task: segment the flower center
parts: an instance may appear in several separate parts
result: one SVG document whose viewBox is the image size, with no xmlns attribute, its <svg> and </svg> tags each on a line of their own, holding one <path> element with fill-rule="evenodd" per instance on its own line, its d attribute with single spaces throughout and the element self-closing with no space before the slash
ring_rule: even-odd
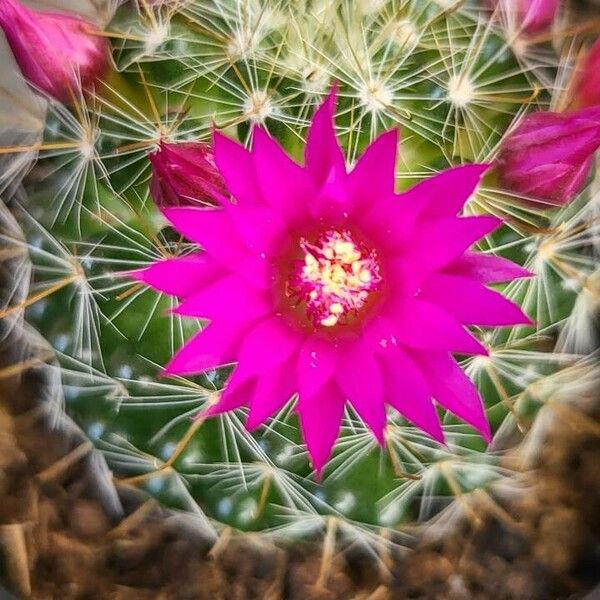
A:
<svg viewBox="0 0 600 600">
<path fill-rule="evenodd" d="M 382 280 L 376 252 L 367 248 L 364 244 L 355 243 L 348 231 L 328 230 L 313 243 L 304 238 L 300 240 L 302 258 L 294 262 L 294 269 L 288 284 L 288 294 L 306 305 L 306 315 L 313 324 L 328 327 L 346 323 L 351 316 L 356 314 L 366 303 L 371 293 L 379 290 Z"/>
</svg>

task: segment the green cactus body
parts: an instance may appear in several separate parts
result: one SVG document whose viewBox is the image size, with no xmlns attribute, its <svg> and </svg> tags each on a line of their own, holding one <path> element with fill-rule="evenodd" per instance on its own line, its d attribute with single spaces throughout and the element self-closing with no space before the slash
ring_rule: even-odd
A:
<svg viewBox="0 0 600 600">
<path fill-rule="evenodd" d="M 333 516 L 350 538 L 372 546 L 405 539 L 388 533 L 432 518 L 456 502 L 463 506 L 501 480 L 518 478 L 502 459 L 503 451 L 517 443 L 531 428 L 555 385 L 590 366 L 583 356 L 554 349 L 560 331 L 571 331 L 580 313 L 573 309 L 594 268 L 593 247 L 599 231 L 588 189 L 568 207 L 546 210 L 499 188 L 491 174 L 466 209 L 473 214 L 492 213 L 507 219 L 507 225 L 481 243 L 480 250 L 508 257 L 538 274 L 502 287 L 535 321 L 535 326 L 476 332 L 491 350 L 490 357 L 465 359 L 463 365 L 481 391 L 495 436 L 489 448 L 468 426 L 446 413 L 442 420 L 448 446 L 441 446 L 391 411 L 386 447 L 380 449 L 356 414 L 347 408 L 340 439 L 321 483 L 314 480 L 292 408 L 293 401 L 270 423 L 251 435 L 244 428 L 244 409 L 200 423 L 191 418 L 215 400 L 230 370 L 226 368 L 194 378 L 162 378 L 160 368 L 203 323 L 167 314 L 175 301 L 133 282 L 122 274 L 164 257 L 183 255 L 194 248 L 171 230 L 149 196 L 150 167 L 147 157 L 159 140 L 209 140 L 214 125 L 247 144 L 252 122 L 262 122 L 290 153 L 299 159 L 310 116 L 334 80 L 340 84 L 336 126 L 349 164 L 378 133 L 396 125 L 402 129 L 396 189 L 403 190 L 429 174 L 459 163 L 491 160 L 502 135 L 524 112 L 547 108 L 559 100 L 559 58 L 545 45 L 519 52 L 500 24 L 482 18 L 470 3 L 414 0 L 346 1 L 248 1 L 206 0 L 121 5 L 109 26 L 118 73 L 87 104 L 74 111 L 51 105 L 40 160 L 30 178 L 32 194 L 19 214 L 35 269 L 34 291 L 42 296 L 28 308 L 27 318 L 54 345 L 61 367 L 66 409 L 105 455 L 117 478 L 141 487 L 167 505 L 207 515 L 213 521 L 241 530 L 308 534 L 322 530 Z"/>
</svg>

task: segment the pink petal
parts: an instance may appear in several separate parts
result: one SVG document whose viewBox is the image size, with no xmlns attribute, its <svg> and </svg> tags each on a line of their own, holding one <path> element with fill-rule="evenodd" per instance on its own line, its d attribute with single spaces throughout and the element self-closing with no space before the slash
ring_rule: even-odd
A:
<svg viewBox="0 0 600 600">
<path fill-rule="evenodd" d="M 553 116 L 562 122 L 560 129 L 552 125 L 547 127 L 542 126 L 529 117 L 529 132 L 522 128 L 520 132 L 507 137 L 504 142 L 504 152 L 512 153 L 504 159 L 514 165 L 520 170 L 527 170 L 545 164 L 550 165 L 554 163 L 574 164 L 586 160 L 597 149 L 600 142 L 599 120 L 587 121 L 577 118 L 577 113 L 572 116 L 567 113 Z M 537 116 L 543 115 L 547 117 L 550 113 L 541 113 Z"/>
<path fill-rule="evenodd" d="M 600 104 L 600 67 L 600 40 L 596 40 L 586 53 L 581 58 L 580 71 L 575 83 L 575 97 L 578 105 L 584 107 L 596 106 Z"/>
<path fill-rule="evenodd" d="M 371 239 L 375 240 L 380 247 L 389 248 L 393 250 L 404 245 L 409 237 L 414 234 L 416 225 L 424 204 L 418 197 L 414 197 L 409 192 L 402 194 L 394 194 L 388 197 L 379 199 L 368 205 L 361 207 L 360 218 L 360 227 Z"/>
<path fill-rule="evenodd" d="M 382 355 L 394 352 L 394 348 L 398 346 L 398 340 L 396 334 L 397 326 L 396 322 L 382 314 L 378 314 L 363 327 L 363 339 L 368 352 L 375 353 Z"/>
<path fill-rule="evenodd" d="M 171 312 L 180 315 L 208 319 L 232 319 L 237 320 L 261 317 L 273 311 L 272 302 L 264 295 L 245 284 L 238 275 L 227 275 L 218 279 L 211 284 L 190 295 L 178 306 Z"/>
<path fill-rule="evenodd" d="M 575 166 L 571 172 L 569 178 L 562 187 L 562 199 L 567 198 L 568 199 L 573 198 L 582 190 L 586 183 L 595 160 L 594 154 L 587 159 L 583 161 L 581 165 Z M 563 204 L 565 202 L 559 202 L 559 204 Z"/>
<path fill-rule="evenodd" d="M 466 202 L 472 195 L 479 184 L 483 174 L 489 169 L 490 165 L 482 164 L 469 164 L 448 169 L 421 182 L 408 191 L 405 195 L 417 198 L 424 198 L 426 203 L 422 215 L 423 219 L 436 219 L 454 216 L 461 212 Z"/>
<path fill-rule="evenodd" d="M 313 337 L 309 337 L 305 341 L 301 348 L 298 358 L 297 369 L 297 378 L 300 394 L 311 397 L 318 393 L 329 381 L 333 376 L 338 360 L 338 350 L 329 342 Z"/>
<path fill-rule="evenodd" d="M 203 330 L 198 333 L 179 350 L 164 369 L 163 374 L 168 375 L 189 375 L 202 373 L 210 369 L 233 363 L 237 357 L 237 351 L 240 341 L 251 322 L 224 322 L 220 321 L 211 323 Z"/>
<path fill-rule="evenodd" d="M 246 406 L 254 388 L 254 382 L 246 382 L 246 384 L 238 387 L 230 388 L 228 383 L 221 393 L 217 403 L 200 412 L 197 418 L 205 418 L 212 417 Z"/>
<path fill-rule="evenodd" d="M 275 277 L 274 267 L 270 259 L 264 252 L 257 256 L 247 255 L 240 258 L 237 262 L 227 265 L 233 270 L 249 285 L 260 290 L 268 290 L 273 288 Z"/>
<path fill-rule="evenodd" d="M 551 28 L 558 14 L 560 8 L 560 4 L 559 0 L 526 0 L 521 2 L 521 13 L 523 20 L 522 24 L 525 32 L 529 34 L 543 31 Z"/>
<path fill-rule="evenodd" d="M 173 225 L 176 230 L 189 239 L 201 245 L 206 252 L 222 263 L 235 263 L 246 252 L 239 239 L 239 236 L 225 209 L 212 209 L 181 207 L 175 207 L 163 210 L 164 215 Z"/>
<path fill-rule="evenodd" d="M 287 234 L 286 225 L 271 208 L 264 206 L 233 206 L 229 211 L 230 217 L 243 243 L 252 253 L 261 255 L 261 253 L 272 254 L 281 244 L 281 240 Z"/>
<path fill-rule="evenodd" d="M 287 364 L 277 369 L 272 372 L 266 373 L 258 379 L 253 393 L 250 400 L 250 411 L 246 423 L 246 429 L 252 431 L 264 423 L 268 418 L 277 413 L 290 401 L 296 391 L 295 379 L 289 377 L 290 369 L 294 368 L 291 360 Z"/>
<path fill-rule="evenodd" d="M 527 114 L 516 128 L 504 137 L 496 160 L 500 181 L 508 189 L 544 202 L 554 204 L 564 204 L 571 200 L 580 190 L 584 183 L 592 163 L 593 155 L 600 145 L 600 111 L 596 108 L 562 113 L 542 112 Z"/>
<path fill-rule="evenodd" d="M 390 196 L 394 193 L 395 181 L 395 168 L 399 133 L 397 129 L 393 129 L 380 135 L 365 151 L 348 177 L 348 185 L 355 202 L 360 204 L 369 205 L 378 198 L 385 198 Z"/>
<path fill-rule="evenodd" d="M 195 253 L 190 255 L 158 261 L 146 268 L 134 272 L 130 275 L 135 279 L 165 293 L 176 296 L 185 297 L 216 278 L 221 269 L 205 255 Z"/>
<path fill-rule="evenodd" d="M 236 386 L 250 379 L 263 374 L 273 374 L 277 372 L 282 364 L 286 362 L 299 351 L 303 339 L 283 321 L 281 317 L 270 317 L 260 322 L 251 330 L 245 336 L 238 353 L 238 364 L 234 372 L 234 377 L 236 381 Z M 295 382 L 295 378 L 290 376 L 289 370 L 286 375 L 288 380 Z"/>
<path fill-rule="evenodd" d="M 392 348 L 384 360 L 384 369 L 386 385 L 386 401 L 411 422 L 440 443 L 444 443 L 444 436 L 437 411 L 431 397 L 431 391 L 423 374 L 414 360 L 406 353 L 398 348 Z"/>
<path fill-rule="evenodd" d="M 434 396 L 439 404 L 476 429 L 488 443 L 491 442 L 491 432 L 482 401 L 477 388 L 456 362 L 452 356 L 442 352 L 421 352 L 417 355 L 417 361 L 423 372 L 427 374 Z"/>
<path fill-rule="evenodd" d="M 213 148 L 216 164 L 232 196 L 242 205 L 252 205 L 260 203 L 261 197 L 252 157 L 249 151 L 239 144 L 215 130 L 213 134 Z"/>
<path fill-rule="evenodd" d="M 367 346 L 360 341 L 347 346 L 340 356 L 336 370 L 336 379 L 340 388 L 361 418 L 369 427 L 381 445 L 385 444 L 384 431 L 386 420 L 386 415 L 383 397 L 383 385 L 380 366 Z"/>
<path fill-rule="evenodd" d="M 256 125 L 253 130 L 253 146 L 252 150 L 256 172 L 262 196 L 267 203 L 288 223 L 296 223 L 302 216 L 306 215 L 310 199 L 316 197 L 316 189 L 308 174 L 288 156 L 277 142 L 262 128 Z"/>
<path fill-rule="evenodd" d="M 338 436 L 343 415 L 345 401 L 341 392 L 334 384 L 329 384 L 312 395 L 300 394 L 297 406 L 302 434 L 318 478 L 322 476 L 322 471 L 331 454 L 333 446 Z"/>
<path fill-rule="evenodd" d="M 532 324 L 531 320 L 527 317 L 517 305 L 504 298 L 500 293 L 487 288 L 480 283 L 463 277 L 433 273 L 427 280 L 423 286 L 420 298 L 438 305 L 445 309 L 463 324 L 486 326 L 498 326 L 522 324 Z"/>
<path fill-rule="evenodd" d="M 272 266 L 266 254 L 253 250 L 245 243 L 231 217 L 236 208 L 205 209 L 201 208 L 178 207 L 163 210 L 164 214 L 183 235 L 202 245 L 206 252 L 224 267 L 237 272 L 253 287 L 264 288 L 272 285 Z M 257 220 L 247 223 L 245 227 L 250 227 L 254 224 L 265 233 L 270 226 L 259 223 L 262 213 L 251 215 Z M 245 212 L 249 221 L 252 217 Z"/>
<path fill-rule="evenodd" d="M 531 277 L 533 273 L 505 258 L 488 254 L 467 252 L 454 262 L 445 268 L 445 273 L 472 278 L 485 284 L 510 281 L 518 278 Z"/>
<path fill-rule="evenodd" d="M 323 185 L 327 180 L 339 178 L 345 174 L 345 161 L 336 136 L 334 126 L 334 115 L 336 100 L 336 87 L 333 86 L 329 95 L 315 113 L 308 133 L 305 151 L 305 168 L 319 187 Z"/>
<path fill-rule="evenodd" d="M 577 194 L 585 183 L 591 166 L 591 160 L 585 160 L 579 168 L 566 164 L 539 165 L 523 173 L 513 172 L 502 177 L 502 182 L 504 186 L 523 195 L 542 201 L 547 204 L 560 205 L 567 203 Z"/>
<path fill-rule="evenodd" d="M 458 322 L 452 315 L 442 308 L 430 302 L 415 298 L 406 298 L 399 302 L 388 316 L 396 322 L 395 334 L 399 342 L 412 348 L 433 349 L 440 349 L 469 354 L 489 354 L 483 345 L 466 330 Z"/>
<path fill-rule="evenodd" d="M 411 255 L 401 256 L 389 262 L 387 272 L 387 283 L 393 293 L 396 297 L 409 296 L 417 296 L 425 279 L 430 275 L 431 269 L 422 268 Z"/>
<path fill-rule="evenodd" d="M 492 216 L 473 216 L 460 218 L 445 218 L 427 222 L 415 230 L 415 234 L 410 243 L 407 243 L 405 248 L 408 260 L 414 260 L 416 266 L 422 270 L 435 270 L 445 266 L 454 261 L 474 243 L 502 225 L 502 220 Z"/>
</svg>

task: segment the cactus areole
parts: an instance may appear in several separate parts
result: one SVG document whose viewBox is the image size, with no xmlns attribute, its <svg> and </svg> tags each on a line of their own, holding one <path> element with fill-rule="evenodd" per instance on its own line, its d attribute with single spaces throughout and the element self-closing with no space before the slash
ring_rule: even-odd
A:
<svg viewBox="0 0 600 600">
<path fill-rule="evenodd" d="M 464 326 L 499 326 L 530 323 L 520 309 L 486 284 L 528 275 L 525 270 L 500 258 L 479 256 L 470 246 L 503 224 L 499 218 L 485 215 L 460 217 L 464 205 L 476 188 L 487 165 L 465 165 L 442 172 L 401 194 L 394 192 L 394 174 L 398 141 L 396 129 L 383 134 L 369 146 L 349 173 L 335 135 L 333 117 L 335 94 L 333 90 L 314 115 L 306 146 L 304 167 L 293 161 L 264 129 L 255 125 L 250 152 L 217 131 L 214 135 L 215 161 L 231 195 L 214 208 L 180 207 L 162 209 L 174 228 L 203 248 L 194 255 L 162 261 L 134 274 L 137 279 L 165 293 L 182 296 L 176 315 L 206 319 L 210 322 L 175 355 L 164 371 L 167 375 L 193 375 L 228 363 L 238 363 L 218 401 L 203 415 L 215 415 L 249 404 L 248 429 L 256 428 L 297 394 L 296 408 L 312 464 L 319 475 L 326 464 L 337 437 L 347 401 L 383 445 L 387 403 L 436 439 L 444 440 L 434 401 L 472 426 L 488 441 L 490 429 L 479 394 L 451 353 L 486 355 L 486 349 Z M 181 295 L 182 265 L 190 283 Z"/>
</svg>

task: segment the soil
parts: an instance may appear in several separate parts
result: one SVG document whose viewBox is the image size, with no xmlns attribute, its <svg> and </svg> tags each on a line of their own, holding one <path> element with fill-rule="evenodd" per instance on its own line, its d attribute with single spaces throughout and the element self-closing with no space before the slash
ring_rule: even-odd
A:
<svg viewBox="0 0 600 600">
<path fill-rule="evenodd" d="M 575 425 L 562 423 L 551 431 L 541 456 L 527 473 L 526 490 L 506 501 L 499 499 L 473 504 L 460 524 L 441 535 L 427 535 L 409 552 L 388 554 L 384 562 L 354 551 L 337 552 L 318 543 L 278 548 L 259 537 L 236 535 L 226 529 L 215 543 L 181 525 L 181 519 L 127 488 L 119 490 L 126 516 L 118 518 L 106 511 L 89 476 L 89 446 L 50 428 L 45 414 L 25 397 L 22 386 L 5 388 L 0 399 L 0 569 L 7 587 L 19 598 L 50 599 L 202 599 L 379 600 L 411 598 L 455 600 L 468 599 L 546 599 L 600 597 L 600 589 L 590 592 L 600 579 L 600 414 L 589 415 Z"/>
</svg>

